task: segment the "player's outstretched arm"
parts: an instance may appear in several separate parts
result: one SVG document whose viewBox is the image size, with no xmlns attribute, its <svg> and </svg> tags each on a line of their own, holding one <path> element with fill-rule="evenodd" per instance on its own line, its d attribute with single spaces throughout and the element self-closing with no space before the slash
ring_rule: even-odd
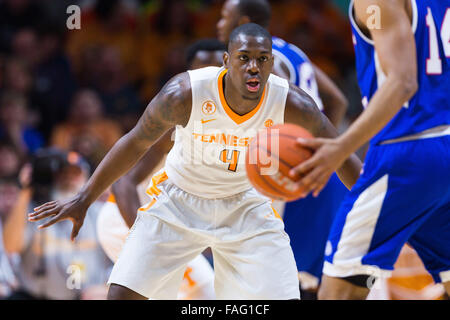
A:
<svg viewBox="0 0 450 320">
<path fill-rule="evenodd" d="M 313 135 L 318 138 L 317 140 L 322 141 L 328 138 L 333 138 L 337 137 L 337 131 L 326 116 L 319 110 L 314 101 L 309 95 L 299 88 L 291 84 L 286 103 L 285 117 L 285 121 L 299 125 L 305 128 Z M 350 189 L 358 179 L 362 165 L 362 163 L 356 155 L 351 155 L 343 164 L 335 169 L 341 181 Z M 307 178 L 311 180 L 312 186 L 316 188 L 327 182 L 330 177 L 321 176 L 314 172 Z M 300 175 L 296 167 L 291 172 L 293 177 Z M 317 196 L 321 189 L 313 195 Z M 328 160 L 333 161 L 333 159 Z"/>
<path fill-rule="evenodd" d="M 128 173 L 124 175 L 112 185 L 112 192 L 114 196 L 121 215 L 130 229 L 136 219 L 137 211 L 141 205 L 136 186 L 144 181 L 160 162 L 164 155 L 168 153 L 173 146 L 173 142 L 171 138 L 175 128 L 171 128 L 153 144 L 150 148 L 133 168 Z"/>
<path fill-rule="evenodd" d="M 29 221 L 37 221 L 49 217 L 53 217 L 38 228 L 45 228 L 59 221 L 68 219 L 72 221 L 73 227 L 71 237 L 72 241 L 76 236 L 83 223 L 88 207 L 115 181 L 132 167 L 143 155 L 148 148 L 167 130 L 177 125 L 186 125 L 189 119 L 192 102 L 192 97 L 189 77 L 188 73 L 182 73 L 170 79 L 150 103 L 134 128 L 117 142 L 103 159 L 87 183 L 77 195 L 68 201 L 63 202 L 53 201 L 37 207 L 34 212 L 29 214 Z"/>
<path fill-rule="evenodd" d="M 301 181 L 307 190 L 318 192 L 321 188 L 317 187 L 312 178 L 316 176 L 328 177 L 355 151 L 381 130 L 395 115 L 401 108 L 417 91 L 417 64 L 415 42 L 410 21 L 404 6 L 406 0 L 360 0 L 355 2 L 355 11 L 357 20 L 361 25 L 363 30 L 366 29 L 372 37 L 380 64 L 386 78 L 383 84 L 372 98 L 367 107 L 355 122 L 350 126 L 346 132 L 336 139 L 324 140 L 313 139 L 298 142 L 317 150 L 312 157 L 298 166 L 295 172 L 308 173 Z M 371 29 L 362 22 L 368 21 L 367 8 L 372 5 L 379 6 L 381 15 L 381 25 L 379 29 Z"/>
</svg>

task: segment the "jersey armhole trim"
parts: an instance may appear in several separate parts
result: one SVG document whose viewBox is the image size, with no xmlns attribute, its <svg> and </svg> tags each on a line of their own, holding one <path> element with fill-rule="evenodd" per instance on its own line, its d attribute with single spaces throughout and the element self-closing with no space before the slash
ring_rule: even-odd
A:
<svg viewBox="0 0 450 320">
<path fill-rule="evenodd" d="M 272 49 L 272 54 L 276 57 L 280 59 L 287 67 L 288 68 L 290 73 L 289 77 L 290 77 L 289 81 L 292 83 L 295 83 L 296 81 L 296 72 L 294 67 L 291 62 L 287 59 L 285 55 L 279 51 L 275 49 Z"/>
<path fill-rule="evenodd" d="M 351 0 L 349 7 L 349 15 L 350 21 L 353 26 L 359 35 L 364 41 L 373 46 L 374 45 L 374 41 L 366 36 L 361 30 L 358 25 L 355 19 L 353 11 L 354 5 L 354 1 L 356 0 Z M 412 9 L 412 25 L 411 25 L 413 33 L 414 34 L 416 33 L 418 22 L 418 12 L 416 0 L 409 0 L 411 1 Z"/>
<path fill-rule="evenodd" d="M 349 15 L 350 21 L 353 26 L 361 38 L 366 42 L 373 46 L 374 45 L 374 41 L 366 36 L 361 30 L 358 25 L 355 19 L 354 12 L 354 0 L 351 0 L 349 7 Z"/>
<path fill-rule="evenodd" d="M 189 119 L 185 126 L 179 126 L 184 129 L 189 127 L 191 124 L 193 118 L 194 110 L 194 103 L 195 99 L 194 92 L 195 92 L 194 88 L 194 84 L 195 80 L 192 79 L 191 72 L 194 70 L 188 70 L 187 72 L 189 76 L 191 91 L 191 99 L 192 97 L 191 106 L 191 110 L 190 114 Z"/>
</svg>

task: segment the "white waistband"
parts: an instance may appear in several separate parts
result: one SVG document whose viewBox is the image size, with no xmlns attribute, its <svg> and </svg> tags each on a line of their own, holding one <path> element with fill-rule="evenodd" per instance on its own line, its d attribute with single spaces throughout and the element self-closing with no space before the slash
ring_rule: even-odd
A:
<svg viewBox="0 0 450 320">
<path fill-rule="evenodd" d="M 394 139 L 386 140 L 380 143 L 380 145 L 389 144 L 400 142 L 415 140 L 425 139 L 430 138 L 439 137 L 443 136 L 450 135 L 450 125 L 444 125 L 436 127 L 429 129 L 428 129 L 419 133 Z"/>
</svg>

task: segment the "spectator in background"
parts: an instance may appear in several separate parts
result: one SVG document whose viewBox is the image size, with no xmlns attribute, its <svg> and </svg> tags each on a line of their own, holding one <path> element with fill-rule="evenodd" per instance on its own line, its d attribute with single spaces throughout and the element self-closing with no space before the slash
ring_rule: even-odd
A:
<svg viewBox="0 0 450 320">
<path fill-rule="evenodd" d="M 97 165 L 107 152 L 122 135 L 122 131 L 118 123 L 104 117 L 102 103 L 96 92 L 88 89 L 84 89 L 77 92 L 74 97 L 70 108 L 68 117 L 66 121 L 56 126 L 53 131 L 51 137 L 51 145 L 66 150 L 75 150 L 81 153 L 93 166 Z"/>
<path fill-rule="evenodd" d="M 22 59 L 15 57 L 10 57 L 6 59 L 3 67 L 4 75 L 3 88 L 7 90 L 22 94 L 26 96 L 30 95 L 32 90 L 33 83 L 33 79 L 31 74 L 27 63 Z"/>
<path fill-rule="evenodd" d="M 66 49 L 71 61 L 78 75 L 81 71 L 82 61 L 86 51 L 89 51 L 102 48 L 107 46 L 116 48 L 120 53 L 120 58 L 122 63 L 125 67 L 132 82 L 136 79 L 137 69 L 136 63 L 137 49 L 137 44 L 135 35 L 136 27 L 136 23 L 134 13 L 129 11 L 125 5 L 123 0 L 97 0 L 93 11 L 86 11 L 82 13 L 83 27 L 79 30 L 68 33 L 68 39 Z"/>
<path fill-rule="evenodd" d="M 95 85 L 99 93 L 104 105 L 106 115 L 118 121 L 126 132 L 133 128 L 141 114 L 141 104 L 137 94 L 127 79 L 127 73 L 121 60 L 119 51 L 113 47 L 106 47 L 101 50 L 99 58 L 97 62 L 98 66 L 97 69 L 98 73 L 97 81 Z"/>
<path fill-rule="evenodd" d="M 11 55 L 24 61 L 31 70 L 33 70 L 39 59 L 39 49 L 41 44 L 39 42 L 37 33 L 35 29 L 28 28 L 24 28 L 17 31 L 13 36 L 11 47 Z"/>
<path fill-rule="evenodd" d="M 20 191 L 18 181 L 16 176 L 10 176 L 1 178 L 0 179 L 0 220 L 3 221 L 7 218 L 7 214 L 10 212 L 16 201 Z"/>
<path fill-rule="evenodd" d="M 192 17 L 186 1 L 176 0 L 166 0 L 162 1 L 158 1 L 158 13 L 151 19 L 145 16 L 139 31 L 139 48 L 137 54 L 139 67 L 141 71 L 142 82 L 140 90 L 141 100 L 147 104 L 159 90 L 169 74 L 173 75 L 179 72 L 180 68 L 184 71 L 182 68 L 184 60 L 182 56 L 184 49 L 188 44 L 193 34 L 192 27 Z"/>
<path fill-rule="evenodd" d="M 163 59 L 164 70 L 161 75 L 158 82 L 158 87 L 162 87 L 167 81 L 175 75 L 185 71 L 184 49 L 186 47 L 183 43 L 178 45 L 174 45 L 170 47 L 167 53 Z"/>
<path fill-rule="evenodd" d="M 0 178 L 6 178 L 16 176 L 19 170 L 21 162 L 20 155 L 16 151 L 13 145 L 10 144 L 5 141 L 0 141 Z"/>
<path fill-rule="evenodd" d="M 8 141 L 11 143 L 22 158 L 29 154 L 34 152 L 43 146 L 44 141 L 40 133 L 28 125 L 27 118 L 28 109 L 27 108 L 27 100 L 23 95 L 13 92 L 3 92 L 0 98 L 0 138 Z"/>
<path fill-rule="evenodd" d="M 79 299 L 85 296 L 100 299 L 106 297 L 106 281 L 110 271 L 111 264 L 99 246 L 96 236 L 96 215 L 101 204 L 95 203 L 89 208 L 86 219 L 87 225 L 74 243 L 66 239 L 71 230 L 71 222 L 53 226 L 46 230 L 38 230 L 35 225 L 27 221 L 27 214 L 36 204 L 45 199 L 50 200 L 63 200 L 75 195 L 87 180 L 89 173 L 89 166 L 79 155 L 73 152 L 68 153 L 53 149 L 42 149 L 34 158 L 30 167 L 23 167 L 29 174 L 22 174 L 22 189 L 3 225 L 4 246 L 7 253 L 20 253 L 20 263 L 16 271 L 19 283 L 19 289 L 14 292 L 9 299 L 59 299 L 66 300 Z M 93 297 L 90 292 L 102 293 Z"/>
<path fill-rule="evenodd" d="M 17 281 L 15 277 L 11 263 L 12 257 L 5 252 L 3 244 L 2 225 L 8 214 L 11 210 L 17 199 L 20 190 L 17 181 L 16 177 L 4 178 L 0 178 L 0 300 L 8 296 L 17 285 Z"/>
<path fill-rule="evenodd" d="M 29 27 L 33 28 L 39 23 L 42 16 L 41 11 L 41 7 L 37 1 L 29 0 L 5 0 L 0 2 L 0 52 L 5 52 L 9 53 L 13 36 L 19 29 Z"/>
<path fill-rule="evenodd" d="M 38 51 L 34 53 L 37 57 L 37 61 L 34 69 L 34 98 L 39 106 L 41 115 L 40 129 L 46 138 L 48 138 L 55 124 L 64 120 L 67 115 L 68 107 L 76 88 L 76 83 L 70 64 L 63 50 L 64 35 L 63 34 L 64 30 L 58 29 L 52 22 L 44 23 L 39 27 L 38 36 L 39 44 Z"/>
<path fill-rule="evenodd" d="M 10 91 L 22 95 L 27 98 L 27 105 L 28 109 L 27 116 L 27 122 L 30 126 L 38 128 L 42 117 L 39 104 L 35 98 L 34 84 L 34 80 L 28 64 L 22 59 L 15 57 L 10 57 L 5 59 L 3 71 L 4 73 L 4 77 L 3 86 L 0 87 L 3 91 Z"/>
<path fill-rule="evenodd" d="M 197 69 L 210 66 L 217 66 L 219 67 L 223 65 L 223 54 L 226 50 L 226 45 L 214 38 L 209 38 L 205 39 L 201 39 L 195 42 L 188 47 L 186 51 L 186 65 L 188 69 Z"/>
<path fill-rule="evenodd" d="M 3 86 L 4 80 L 4 67 L 5 61 L 4 63 L 5 58 L 3 54 L 0 53 L 0 90 Z"/>
</svg>

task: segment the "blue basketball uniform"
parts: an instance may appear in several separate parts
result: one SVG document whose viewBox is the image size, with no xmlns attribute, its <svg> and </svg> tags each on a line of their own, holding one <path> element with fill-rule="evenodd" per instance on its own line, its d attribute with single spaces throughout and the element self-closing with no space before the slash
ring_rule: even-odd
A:
<svg viewBox="0 0 450 320">
<path fill-rule="evenodd" d="M 450 28 L 450 0 L 411 0 L 413 9 L 412 24 L 416 44 L 419 88 L 416 94 L 372 140 L 366 158 L 362 174 L 344 201 L 334 220 L 325 252 L 326 256 L 323 272 L 329 276 L 340 277 L 361 274 L 388 276 L 404 244 L 408 243 L 415 249 L 436 282 L 450 281 L 450 106 L 448 98 L 450 90 L 449 46 Z M 358 28 L 353 16 L 353 0 L 350 12 L 357 63 L 357 73 L 364 102 L 368 102 L 384 80 L 372 42 Z"/>
<path fill-rule="evenodd" d="M 316 199 L 311 195 L 303 199 L 288 203 L 285 206 L 283 219 L 285 224 L 285 230 L 290 237 L 292 247 L 296 261 L 298 270 L 306 272 L 320 279 L 321 277 L 324 258 L 324 250 L 331 224 L 341 202 L 348 191 L 346 187 L 342 184 L 335 173 L 326 186 Z M 322 102 L 319 95 L 313 67 L 306 54 L 293 44 L 290 44 L 279 38 L 273 36 L 273 55 L 281 60 L 288 68 L 290 72 L 290 82 L 298 86 L 306 92 L 313 98 L 320 109 L 323 109 Z"/>
<path fill-rule="evenodd" d="M 317 198 L 310 195 L 303 199 L 286 203 L 283 218 L 285 225 L 285 231 L 290 237 L 292 247 L 298 270 L 309 273 L 315 277 L 320 281 L 322 274 L 325 247 L 333 220 L 343 200 L 348 192 L 348 190 L 342 183 L 336 174 L 333 174 L 326 186 Z"/>
<path fill-rule="evenodd" d="M 272 51 L 273 55 L 281 60 L 287 67 L 289 69 L 290 77 L 289 81 L 299 87 L 312 97 L 319 109 L 323 111 L 323 104 L 320 98 L 314 70 L 313 66 L 304 52 L 296 46 L 287 42 L 280 38 L 276 37 L 272 37 Z"/>
</svg>

